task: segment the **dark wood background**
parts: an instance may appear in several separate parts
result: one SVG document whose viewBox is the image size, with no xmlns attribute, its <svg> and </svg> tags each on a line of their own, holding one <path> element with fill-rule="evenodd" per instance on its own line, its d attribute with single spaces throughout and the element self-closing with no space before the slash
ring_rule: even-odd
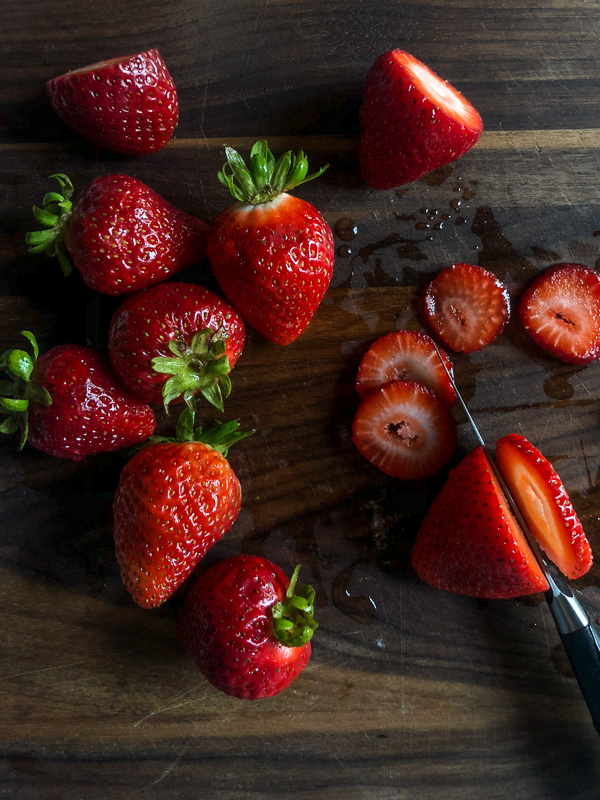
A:
<svg viewBox="0 0 600 800">
<path fill-rule="evenodd" d="M 298 560 L 317 589 L 319 622 L 310 664 L 291 689 L 277 698 L 252 704 L 213 691 L 178 648 L 174 625 L 184 591 L 154 613 L 136 608 L 121 585 L 111 540 L 111 499 L 125 456 L 105 456 L 75 464 L 0 443 L 0 797 L 34 800 L 207 799 L 444 800 L 591 800 L 600 797 L 600 747 L 542 598 L 486 603 L 434 591 L 417 580 L 407 561 L 417 527 L 443 477 L 415 485 L 395 483 L 360 458 L 349 439 L 356 402 L 352 379 L 361 355 L 375 336 L 403 326 L 418 328 L 418 295 L 435 271 L 457 259 L 482 264 L 507 283 L 514 300 L 531 276 L 553 263 L 567 260 L 600 267 L 600 60 L 600 4 L 595 0 L 416 0 L 412 2 L 187 0 L 4 1 L 0 25 L 1 82 L 0 349 L 17 344 L 23 327 L 36 331 L 44 348 L 67 341 L 90 342 L 105 349 L 107 324 L 117 302 L 87 291 L 77 276 L 63 282 L 57 265 L 25 253 L 23 238 L 52 171 L 67 171 L 79 188 L 97 175 L 120 171 L 136 175 L 184 210 L 210 220 L 229 201 L 216 179 L 224 142 L 247 149 L 256 137 L 267 137 L 274 149 L 305 147 L 314 165 L 332 164 L 322 179 L 299 190 L 333 225 L 349 216 L 359 229 L 354 241 L 341 240 L 330 291 L 304 336 L 283 350 L 250 333 L 226 412 L 258 430 L 230 455 L 244 489 L 244 507 L 234 527 L 203 563 L 242 552 L 262 553 L 289 571 Z M 480 353 L 454 358 L 457 379 L 488 441 L 515 430 L 531 439 L 556 464 L 597 553 L 600 549 L 600 363 L 577 369 L 549 358 L 525 337 L 515 317 L 499 340 Z M 393 46 L 406 48 L 458 86 L 481 112 L 486 129 L 478 145 L 459 162 L 395 193 L 371 191 L 361 180 L 356 163 L 357 111 L 365 74 L 375 57 Z M 73 67 L 158 46 L 177 83 L 182 114 L 176 140 L 156 155 L 138 159 L 99 154 L 55 119 L 44 96 L 44 81 Z M 594 618 L 600 614 L 600 562 L 578 585 L 578 595 Z M 459 415 L 460 456 L 475 442 Z M 214 287 L 207 263 L 185 276 Z"/>
</svg>

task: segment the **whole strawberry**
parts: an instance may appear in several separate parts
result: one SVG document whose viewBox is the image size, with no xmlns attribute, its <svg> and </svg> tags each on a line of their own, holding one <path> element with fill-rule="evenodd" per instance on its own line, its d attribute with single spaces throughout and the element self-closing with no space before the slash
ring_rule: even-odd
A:
<svg viewBox="0 0 600 800">
<path fill-rule="evenodd" d="M 245 340 L 245 328 L 241 318 L 231 306 L 206 288 L 188 283 L 168 282 L 149 288 L 127 299 L 113 315 L 109 335 L 109 353 L 115 369 L 126 387 L 137 397 L 149 403 L 167 405 L 180 396 L 192 407 L 194 397 L 198 392 L 219 409 L 223 410 L 223 398 L 229 395 L 231 388 L 229 373 L 242 353 Z"/>
<path fill-rule="evenodd" d="M 38 358 L 39 352 L 35 337 L 30 331 L 21 331 L 32 346 L 33 356 L 20 349 L 9 350 L 0 357 L 0 367 L 11 378 L 1 382 L 0 410 L 7 415 L 0 427 L 2 433 L 13 433 L 21 428 L 20 448 L 28 440 L 31 445 L 50 455 L 80 460 L 91 454 L 116 450 L 138 444 L 151 436 L 155 428 L 154 414 L 149 406 L 138 401 L 121 386 L 108 360 L 92 349 L 78 345 L 65 345 L 54 347 Z"/>
<path fill-rule="evenodd" d="M 66 277 L 71 271 L 71 259 L 87 286 L 99 292 L 114 295 L 129 293 L 157 283 L 201 259 L 204 255 L 208 227 L 206 223 L 177 209 L 138 179 L 120 174 L 98 177 L 82 190 L 73 204 L 73 185 L 66 174 L 53 174 L 62 191 L 46 193 L 41 208 L 34 206 L 34 217 L 47 229 L 28 233 L 26 239 L 30 252 L 57 256 Z"/>
<path fill-rule="evenodd" d="M 238 432 L 238 422 L 218 423 L 206 432 L 193 428 L 194 414 L 186 408 L 178 421 L 176 440 L 154 436 L 150 444 L 135 454 L 122 470 L 114 501 L 114 535 L 116 554 L 125 586 L 137 604 L 145 608 L 158 607 L 173 593 L 195 567 L 207 550 L 229 530 L 238 515 L 241 505 L 241 488 L 238 480 L 225 457 L 230 446 L 250 432 Z"/>
<path fill-rule="evenodd" d="M 482 121 L 477 111 L 460 93 L 416 58 L 403 50 L 396 49 L 385 53 L 376 59 L 368 74 L 360 111 L 361 138 L 359 151 L 361 171 L 368 184 L 379 189 L 387 189 L 411 182 L 460 157 L 475 144 L 482 132 Z"/>
<path fill-rule="evenodd" d="M 83 136 L 101 146 L 125 154 L 142 155 L 158 150 L 170 140 L 178 121 L 178 99 L 174 82 L 157 50 L 149 51 L 97 63 L 66 73 L 47 82 L 47 89 L 53 109 L 64 122 Z"/>
<path fill-rule="evenodd" d="M 311 653 L 310 639 L 317 625 L 313 618 L 315 593 L 311 586 L 295 587 L 299 570 L 298 566 L 289 582 L 282 570 L 270 561 L 253 555 L 241 555 L 215 564 L 201 575 L 186 598 L 178 619 L 178 636 L 183 647 L 192 657 L 203 675 L 218 689 L 235 697 L 253 700 L 274 696 L 286 689 L 306 666 Z"/>
<path fill-rule="evenodd" d="M 272 342 L 283 345 L 291 343 L 304 331 L 327 290 L 333 270 L 334 248 L 331 230 L 320 214 L 310 203 L 286 193 L 291 189 L 321 175 L 326 167 L 307 177 L 308 164 L 305 154 L 287 152 L 276 162 L 265 141 L 259 141 L 252 147 L 249 169 L 239 154 L 231 148 L 226 148 L 227 163 L 219 174 L 219 181 L 228 188 L 237 201 L 217 217 L 209 233 L 207 251 L 213 271 L 223 291 L 245 320 Z"/>
</svg>

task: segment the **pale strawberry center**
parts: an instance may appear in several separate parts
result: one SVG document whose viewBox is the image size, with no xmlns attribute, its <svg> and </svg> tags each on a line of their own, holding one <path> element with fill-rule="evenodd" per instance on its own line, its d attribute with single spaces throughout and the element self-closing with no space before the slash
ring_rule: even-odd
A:
<svg viewBox="0 0 600 800">
<path fill-rule="evenodd" d="M 519 550 L 526 558 L 531 570 L 545 583 L 545 579 L 537 560 L 530 547 L 525 536 L 509 508 L 503 492 L 491 467 L 488 467 L 490 477 L 493 483 L 497 499 Z M 487 455 L 485 455 L 486 461 L 488 461 Z"/>
<path fill-rule="evenodd" d="M 409 421 L 404 420 L 396 423 L 389 423 L 385 430 L 393 437 L 397 437 L 404 442 L 408 444 L 418 439 L 418 435 L 411 426 Z"/>
<path fill-rule="evenodd" d="M 472 105 L 451 85 L 439 77 L 423 63 L 407 54 L 401 54 L 400 59 L 403 66 L 410 75 L 417 89 L 435 105 L 459 123 L 468 127 L 479 128 L 481 123 L 479 115 Z"/>
<path fill-rule="evenodd" d="M 567 575 L 573 570 L 575 563 L 573 552 L 569 547 L 565 531 L 560 519 L 556 519 L 557 514 L 556 507 L 552 507 L 545 494 L 543 486 L 538 486 L 535 479 L 527 465 L 514 458 L 511 464 L 511 478 L 513 492 L 518 500 L 519 508 L 532 532 L 550 558 Z"/>
</svg>

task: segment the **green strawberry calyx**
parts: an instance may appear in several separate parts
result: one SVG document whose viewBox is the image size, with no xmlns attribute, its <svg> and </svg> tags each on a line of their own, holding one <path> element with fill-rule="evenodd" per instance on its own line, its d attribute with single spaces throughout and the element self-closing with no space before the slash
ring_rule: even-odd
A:
<svg viewBox="0 0 600 800">
<path fill-rule="evenodd" d="M 177 443 L 183 443 L 200 442 L 216 450 L 226 457 L 231 446 L 243 439 L 255 433 L 254 429 L 243 431 L 239 430 L 239 420 L 232 420 L 225 422 L 215 421 L 210 428 L 204 429 L 200 426 L 195 426 L 195 412 L 189 408 L 185 408 L 179 416 L 174 437 L 154 435 L 140 445 L 133 448 L 131 452 L 135 453 L 149 445 L 162 442 Z"/>
<path fill-rule="evenodd" d="M 0 392 L 0 414 L 4 417 L 0 423 L 0 432 L 6 434 L 14 434 L 19 428 L 21 432 L 19 446 L 19 450 L 23 449 L 28 437 L 28 418 L 30 403 L 34 402 L 44 405 L 51 405 L 52 399 L 48 391 L 42 386 L 31 381 L 30 378 L 37 359 L 39 355 L 39 350 L 36 338 L 32 332 L 24 330 L 20 332 L 30 343 L 32 351 L 32 355 L 25 351 L 17 348 L 5 351 L 0 357 Z"/>
<path fill-rule="evenodd" d="M 306 644 L 312 637 L 314 630 L 319 626 L 314 619 L 314 607 L 315 591 L 311 585 L 300 586 L 296 591 L 296 584 L 301 565 L 297 565 L 292 576 L 284 599 L 273 605 L 271 609 L 273 617 L 273 631 L 277 640 L 288 647 L 300 647 Z"/>
<path fill-rule="evenodd" d="M 28 253 L 45 253 L 49 256 L 58 258 L 62 270 L 65 277 L 69 276 L 72 271 L 72 266 L 65 250 L 64 241 L 66 226 L 72 211 L 72 197 L 74 190 L 73 184 L 67 175 L 60 173 L 56 173 L 48 177 L 57 181 L 61 192 L 47 192 L 42 201 L 42 207 L 33 206 L 33 214 L 37 222 L 44 226 L 44 230 L 31 231 L 26 234 L 25 241 L 29 246 Z"/>
<path fill-rule="evenodd" d="M 233 197 L 239 201 L 256 205 L 271 202 L 279 195 L 320 176 L 329 167 L 326 165 L 313 174 L 308 175 L 308 163 L 306 155 L 302 149 L 295 154 L 291 151 L 286 152 L 276 161 L 269 148 L 266 140 L 259 140 L 253 145 L 250 155 L 250 166 L 248 167 L 240 154 L 229 146 L 225 146 L 226 163 L 218 174 L 218 178 L 222 185 L 229 189 Z"/>
<path fill-rule="evenodd" d="M 172 375 L 165 383 L 162 390 L 164 407 L 167 412 L 169 403 L 181 396 L 190 410 L 194 411 L 194 397 L 199 392 L 216 408 L 223 412 L 223 400 L 231 393 L 230 366 L 226 349 L 227 329 L 223 326 L 217 330 L 207 328 L 197 332 L 189 344 L 183 340 L 172 340 L 167 344 L 172 356 L 159 356 L 152 359 L 152 367 L 157 372 Z"/>
</svg>

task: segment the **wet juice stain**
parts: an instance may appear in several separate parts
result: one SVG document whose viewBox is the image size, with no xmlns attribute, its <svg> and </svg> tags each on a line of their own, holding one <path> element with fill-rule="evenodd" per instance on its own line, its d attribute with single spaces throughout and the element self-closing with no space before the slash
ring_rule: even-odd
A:
<svg viewBox="0 0 600 800">
<path fill-rule="evenodd" d="M 343 217 L 335 225 L 335 232 L 338 237 L 344 241 L 351 241 L 355 239 L 358 233 L 358 229 L 354 221 L 348 217 Z"/>
</svg>

